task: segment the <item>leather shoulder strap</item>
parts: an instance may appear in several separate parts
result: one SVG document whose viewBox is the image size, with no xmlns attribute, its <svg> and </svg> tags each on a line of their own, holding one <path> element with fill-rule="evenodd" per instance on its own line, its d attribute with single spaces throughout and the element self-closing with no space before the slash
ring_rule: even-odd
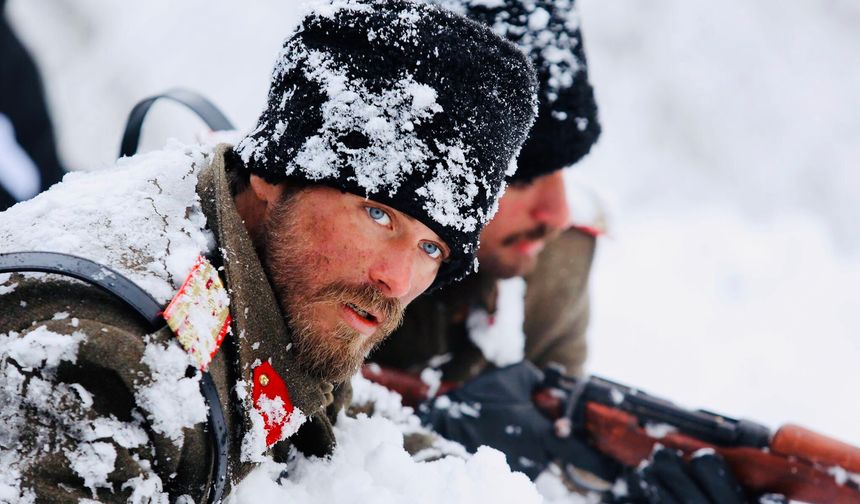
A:
<svg viewBox="0 0 860 504">
<path fill-rule="evenodd" d="M 27 272 L 40 272 L 56 274 L 74 278 L 88 283 L 120 299 L 144 319 L 155 332 L 166 325 L 162 317 L 162 307 L 152 296 L 126 277 L 112 269 L 87 259 L 67 254 L 50 252 L 16 252 L 0 254 L 0 273 Z M 206 502 L 213 504 L 221 502 L 226 482 L 229 445 L 229 436 L 222 406 L 213 381 L 208 372 L 203 372 L 200 387 L 208 408 L 208 425 L 214 455 L 210 475 L 211 484 Z"/>
<path fill-rule="evenodd" d="M 171 89 L 160 94 L 149 97 L 137 103 L 130 113 L 123 134 L 120 150 L 119 157 L 130 156 L 136 153 L 138 146 L 143 122 L 150 108 L 160 99 L 167 99 L 183 105 L 200 117 L 212 131 L 221 131 L 235 129 L 232 124 L 220 110 L 211 102 L 198 93 L 184 89 Z"/>
</svg>

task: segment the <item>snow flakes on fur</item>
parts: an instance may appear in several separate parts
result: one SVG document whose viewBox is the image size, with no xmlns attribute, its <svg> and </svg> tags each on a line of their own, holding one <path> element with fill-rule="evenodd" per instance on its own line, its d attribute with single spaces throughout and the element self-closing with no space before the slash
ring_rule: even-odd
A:
<svg viewBox="0 0 860 504">
<path fill-rule="evenodd" d="M 306 16 L 295 33 L 287 39 L 276 64 L 267 107 L 255 128 L 236 148 L 248 170 L 273 183 L 288 179 L 331 186 L 389 205 L 421 221 L 441 237 L 453 252 L 453 260 L 444 266 L 437 279 L 437 285 L 463 275 L 471 264 L 481 227 L 493 216 L 506 172 L 524 140 L 536 112 L 536 85 L 532 68 L 523 54 L 484 27 L 440 9 L 404 0 L 338 1 Z"/>
<path fill-rule="evenodd" d="M 597 140 L 601 132 L 593 90 L 589 82 L 578 12 L 574 0 L 426 0 L 432 3 L 466 16 L 492 28 L 495 33 L 515 43 L 529 57 L 536 67 L 540 84 L 538 117 L 527 141 L 523 146 L 519 159 L 520 170 L 508 180 L 526 182 L 539 176 L 573 164 L 586 154 Z"/>
</svg>

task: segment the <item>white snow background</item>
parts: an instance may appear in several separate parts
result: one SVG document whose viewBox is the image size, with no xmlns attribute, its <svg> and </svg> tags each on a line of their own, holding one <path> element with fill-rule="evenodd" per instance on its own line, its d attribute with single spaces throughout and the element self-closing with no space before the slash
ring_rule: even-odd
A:
<svg viewBox="0 0 860 504">
<path fill-rule="evenodd" d="M 613 216 L 611 237 L 602 241 L 593 278 L 594 299 L 589 370 L 687 404 L 759 420 L 773 426 L 790 420 L 860 445 L 858 388 L 860 349 L 860 237 L 856 223 L 860 214 L 860 70 L 860 4 L 846 0 L 818 2 L 654 0 L 650 2 L 579 0 L 590 70 L 599 103 L 604 134 L 596 149 L 571 173 L 571 181 L 598 187 Z M 115 158 L 126 114 L 138 99 L 174 86 L 190 87 L 207 95 L 242 129 L 251 129 L 264 104 L 269 73 L 281 43 L 301 11 L 297 3 L 269 0 L 251 3 L 194 0 L 108 3 L 91 0 L 11 0 L 6 11 L 41 66 L 64 160 L 73 170 L 106 166 Z M 159 148 L 170 135 L 189 141 L 202 125 L 176 105 L 157 105 L 144 128 L 143 150 Z M 344 430 L 358 434 L 374 426 L 348 424 Z"/>
</svg>

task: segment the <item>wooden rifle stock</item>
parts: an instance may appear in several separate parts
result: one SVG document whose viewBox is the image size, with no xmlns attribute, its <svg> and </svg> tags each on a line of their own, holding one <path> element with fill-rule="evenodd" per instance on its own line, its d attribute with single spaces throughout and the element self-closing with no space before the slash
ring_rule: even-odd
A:
<svg viewBox="0 0 860 504">
<path fill-rule="evenodd" d="M 827 466 L 838 466 L 851 473 L 860 474 L 860 449 L 797 425 L 787 424 L 778 430 L 771 441 L 770 448 L 773 452 L 788 456 L 793 456 L 810 461 L 815 464 Z"/>
<path fill-rule="evenodd" d="M 364 364 L 361 369 L 363 377 L 400 394 L 402 398 L 403 405 L 415 408 L 421 403 L 433 396 L 444 394 L 460 385 L 458 382 L 442 381 L 437 390 L 432 391 L 430 386 L 413 373 L 380 366 L 376 364 Z"/>
<path fill-rule="evenodd" d="M 647 460 L 657 443 L 683 452 L 686 457 L 703 448 L 713 449 L 724 458 L 741 484 L 756 493 L 780 493 L 791 499 L 817 504 L 860 504 L 860 490 L 853 484 L 839 484 L 829 472 L 827 468 L 839 465 L 850 472 L 856 472 L 856 464 L 860 463 L 860 450 L 805 429 L 793 426 L 782 427 L 774 437 L 769 450 L 750 447 L 723 447 L 704 442 L 679 432 L 670 432 L 659 438 L 649 435 L 634 415 L 602 404 L 590 402 L 586 404 L 586 428 L 595 447 L 625 465 L 635 467 L 643 460 Z"/>
<path fill-rule="evenodd" d="M 769 430 L 752 422 L 740 421 L 703 411 L 686 410 L 670 402 L 610 381 L 595 377 L 583 381 L 548 372 L 549 387 L 536 392 L 533 398 L 537 406 L 551 418 L 572 417 L 575 426 L 585 430 L 595 448 L 626 466 L 635 467 L 649 458 L 656 444 L 679 450 L 688 458 L 701 449 L 712 449 L 724 458 L 741 484 L 755 493 L 780 493 L 791 499 L 817 504 L 860 504 L 860 489 L 856 480 L 837 481 L 833 468 L 837 466 L 850 473 L 860 474 L 860 449 L 796 425 L 785 425 L 771 436 Z M 416 406 L 432 395 L 443 394 L 457 387 L 457 382 L 443 381 L 435 392 L 415 374 L 370 364 L 362 367 L 364 377 L 401 394 L 405 405 Z M 645 426 L 651 422 L 672 426 L 675 430 L 658 435 Z"/>
</svg>

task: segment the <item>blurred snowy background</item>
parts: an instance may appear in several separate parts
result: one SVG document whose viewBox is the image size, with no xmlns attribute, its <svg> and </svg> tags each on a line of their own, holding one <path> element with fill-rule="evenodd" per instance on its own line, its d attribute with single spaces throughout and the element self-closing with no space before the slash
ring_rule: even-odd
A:
<svg viewBox="0 0 860 504">
<path fill-rule="evenodd" d="M 570 179 L 599 188 L 614 218 L 610 237 L 602 241 L 593 278 L 594 309 L 589 370 L 695 406 L 762 421 L 772 426 L 791 420 L 860 445 L 860 232 L 860 28 L 860 4 L 851 0 L 781 1 L 579 0 L 590 67 L 605 133 L 595 151 L 580 164 Z M 126 2 L 91 0 L 9 0 L 7 15 L 41 66 L 64 160 L 71 169 L 91 169 L 109 164 L 116 155 L 126 114 L 139 99 L 171 87 L 188 87 L 209 96 L 242 129 L 251 128 L 265 101 L 268 77 L 276 52 L 301 10 L 296 2 L 267 0 L 250 3 L 205 0 Z M 154 107 L 144 130 L 143 150 L 158 148 L 171 135 L 189 141 L 203 125 L 173 104 Z"/>
</svg>

